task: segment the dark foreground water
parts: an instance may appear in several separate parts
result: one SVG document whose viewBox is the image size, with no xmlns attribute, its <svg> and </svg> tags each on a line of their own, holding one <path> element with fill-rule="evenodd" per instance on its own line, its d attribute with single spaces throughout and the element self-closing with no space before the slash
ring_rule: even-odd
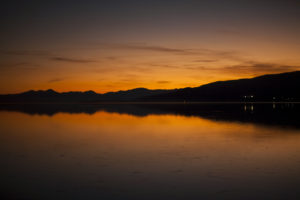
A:
<svg viewBox="0 0 300 200">
<path fill-rule="evenodd" d="M 242 199 L 264 199 L 300 199 L 300 104 L 137 104 L 109 104 L 90 105 L 92 104 L 41 105 L 0 105 L 0 199 L 84 199 L 165 199 Z"/>
</svg>

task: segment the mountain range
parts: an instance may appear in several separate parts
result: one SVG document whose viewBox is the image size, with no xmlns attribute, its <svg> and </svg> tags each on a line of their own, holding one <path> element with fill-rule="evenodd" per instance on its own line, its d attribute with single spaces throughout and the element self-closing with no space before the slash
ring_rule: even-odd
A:
<svg viewBox="0 0 300 200">
<path fill-rule="evenodd" d="M 144 88 L 138 88 L 125 91 L 111 92 L 100 94 L 93 91 L 79 92 L 64 92 L 60 93 L 51 89 L 47 90 L 40 90 L 36 91 L 32 90 L 23 93 L 0 95 L 0 102 L 5 103 L 54 103 L 52 102 L 59 103 L 72 102 L 76 103 L 99 102 L 173 102 L 250 102 L 265 101 L 269 102 L 278 101 L 300 101 L 300 71 L 294 71 L 285 73 L 265 75 L 247 79 L 232 80 L 226 81 L 219 81 L 192 88 L 187 88 L 166 90 L 160 89 L 156 90 L 152 90 Z"/>
</svg>

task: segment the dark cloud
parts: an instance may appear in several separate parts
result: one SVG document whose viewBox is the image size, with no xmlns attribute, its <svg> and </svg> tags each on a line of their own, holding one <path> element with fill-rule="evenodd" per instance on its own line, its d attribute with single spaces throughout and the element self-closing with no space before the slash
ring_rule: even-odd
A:
<svg viewBox="0 0 300 200">
<path fill-rule="evenodd" d="M 239 74 L 247 74 L 258 75 L 272 73 L 278 73 L 291 71 L 300 70 L 300 66 L 283 65 L 279 64 L 269 63 L 263 63 L 251 61 L 247 61 L 237 65 L 220 67 L 215 67 L 197 66 L 193 66 L 185 67 L 185 69 L 193 70 L 208 71 L 214 71 L 222 73 Z"/>
<path fill-rule="evenodd" d="M 233 73 L 239 72 L 240 73 L 250 73 L 255 74 L 274 73 L 286 72 L 288 71 L 299 70 L 300 68 L 300 66 L 283 65 L 270 63 L 263 63 L 248 61 L 250 62 L 243 63 L 238 65 L 223 67 L 225 68 L 221 68 L 222 71 Z"/>
<path fill-rule="evenodd" d="M 143 43 L 135 43 L 119 44 L 115 44 L 101 43 L 98 45 L 108 48 L 126 49 L 137 50 L 150 51 L 175 53 L 187 53 L 188 51 L 188 50 L 176 48 L 163 47 L 163 46 L 148 45 Z"/>
<path fill-rule="evenodd" d="M 24 56 L 46 56 L 51 55 L 51 53 L 47 51 L 33 50 L 15 50 L 11 51 L 1 51 L 2 54 L 9 55 Z"/>
<path fill-rule="evenodd" d="M 50 52 L 46 51 L 42 51 L 36 50 L 38 51 L 32 50 L 15 50 L 13 51 L 1 51 L 1 53 L 6 55 L 21 56 L 49 56 L 50 60 L 61 62 L 65 62 L 80 63 L 87 63 L 96 62 L 95 60 L 81 59 L 76 59 L 67 57 L 57 56 L 52 56 L 54 55 Z"/>
<path fill-rule="evenodd" d="M 93 60 L 81 59 L 77 59 L 65 57 L 51 57 L 50 59 L 54 61 L 63 62 L 79 63 L 88 63 L 97 62 Z"/>
<path fill-rule="evenodd" d="M 152 46 L 144 45 L 146 46 L 136 45 L 127 45 L 123 47 L 128 48 L 138 50 L 157 51 L 159 52 L 163 52 L 180 53 L 187 53 L 187 50 L 181 49 L 171 48 L 159 46 Z"/>
</svg>

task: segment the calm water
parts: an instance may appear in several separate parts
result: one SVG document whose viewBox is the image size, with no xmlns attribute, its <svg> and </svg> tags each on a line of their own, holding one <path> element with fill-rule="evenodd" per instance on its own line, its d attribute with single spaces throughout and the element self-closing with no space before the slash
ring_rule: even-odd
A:
<svg viewBox="0 0 300 200">
<path fill-rule="evenodd" d="M 185 105 L 179 104 L 147 105 L 129 105 L 0 105 L 0 165 L 1 199 L 141 199 L 300 199 L 300 104 L 203 104 Z"/>
</svg>

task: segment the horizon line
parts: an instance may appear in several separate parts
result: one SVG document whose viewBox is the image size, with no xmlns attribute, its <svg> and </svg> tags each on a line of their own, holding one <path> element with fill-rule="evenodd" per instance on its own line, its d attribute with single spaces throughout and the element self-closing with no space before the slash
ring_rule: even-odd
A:
<svg viewBox="0 0 300 200">
<path fill-rule="evenodd" d="M 11 95 L 22 94 L 28 92 L 42 92 L 51 91 L 62 94 L 63 93 L 69 93 L 74 92 L 83 93 L 92 92 L 96 94 L 102 95 L 104 94 L 111 93 L 124 92 L 138 89 L 153 90 L 162 90 L 166 91 L 170 90 L 177 90 L 189 88 L 194 88 L 201 87 L 205 85 L 208 85 L 213 83 L 230 81 L 247 80 L 270 75 L 275 75 L 286 74 L 291 73 L 300 72 L 300 70 L 295 70 L 297 71 L 280 72 L 282 73 L 267 74 L 256 76 L 249 78 L 243 78 L 226 80 L 222 80 L 211 82 L 194 87 L 184 87 L 180 88 L 162 89 L 161 88 L 151 89 L 143 87 L 139 87 L 123 90 L 112 91 L 101 93 L 96 92 L 93 90 L 75 91 L 65 91 L 59 92 L 54 89 L 51 88 L 47 89 L 37 89 L 39 90 L 30 89 L 22 92 L 14 93 L 0 93 L 0 95 Z"/>
</svg>

